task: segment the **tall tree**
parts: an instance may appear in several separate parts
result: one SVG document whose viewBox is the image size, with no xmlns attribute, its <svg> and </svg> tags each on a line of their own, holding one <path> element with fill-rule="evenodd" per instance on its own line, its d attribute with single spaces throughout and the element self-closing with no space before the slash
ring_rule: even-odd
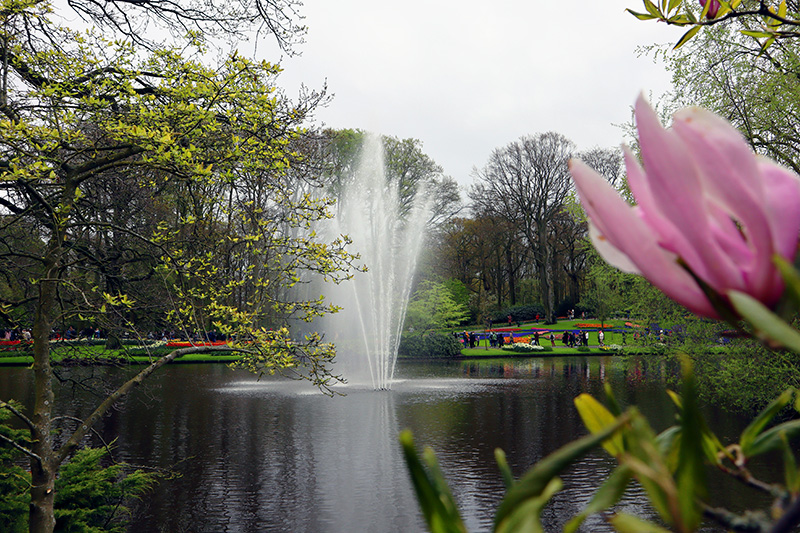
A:
<svg viewBox="0 0 800 533">
<path fill-rule="evenodd" d="M 446 222 L 457 215 L 462 208 L 458 186 L 453 178 L 444 174 L 443 168 L 424 152 L 421 141 L 412 138 L 402 139 L 382 134 L 381 138 L 385 153 L 385 170 L 387 182 L 397 183 L 401 205 L 401 215 L 405 214 L 412 206 L 415 196 L 419 193 L 428 195 L 432 197 L 430 216 L 427 226 L 429 232 L 438 232 Z M 331 185 L 331 195 L 338 197 L 344 184 L 353 177 L 356 170 L 364 137 L 367 133 L 357 129 L 343 129 L 341 130 L 325 130 L 321 135 L 322 150 L 327 161 L 327 172 Z"/>
<path fill-rule="evenodd" d="M 213 68 L 183 55 L 203 56 L 204 47 L 197 36 L 180 48 L 155 47 L 147 54 L 123 42 L 106 40 L 95 33 L 76 33 L 50 22 L 50 1 L 8 2 L 0 14 L 0 114 L 0 262 L 4 275 L 1 306 L 6 320 L 26 320 L 33 324 L 34 406 L 29 414 L 0 398 L 0 408 L 12 412 L 31 434 L 30 444 L 0 438 L 29 456 L 32 480 L 29 525 L 31 531 L 53 531 L 55 482 L 58 469 L 112 404 L 163 365 L 188 352 L 211 349 L 203 346 L 174 351 L 154 362 L 99 403 L 95 411 L 57 442 L 52 435 L 60 422 L 53 419 L 55 397 L 50 339 L 53 329 L 83 321 L 142 338 L 141 324 L 159 321 L 188 332 L 212 326 L 238 339 L 232 347 L 245 355 L 244 364 L 259 373 L 294 368 L 324 387 L 333 350 L 316 336 L 293 338 L 289 329 L 293 320 L 308 320 L 330 309 L 321 299 L 287 300 L 286 288 L 298 283 L 300 270 L 313 270 L 336 280 L 350 261 L 342 240 L 325 243 L 306 233 L 286 231 L 328 216 L 329 201 L 291 194 L 303 162 L 297 150 L 304 120 L 324 96 L 312 93 L 299 102 L 289 102 L 274 86 L 279 67 L 247 60 L 234 53 Z M 79 10 L 98 9 L 91 17 L 109 15 L 105 22 L 130 31 L 127 4 L 151 10 L 150 15 L 193 20 L 193 12 L 170 2 L 75 2 Z"/>
<path fill-rule="evenodd" d="M 470 191 L 469 195 L 474 205 L 482 211 L 507 220 L 521 233 L 532 252 L 540 284 L 542 301 L 548 323 L 555 323 L 555 307 L 553 285 L 552 259 L 554 245 L 550 235 L 554 221 L 562 209 L 564 201 L 571 188 L 568 162 L 575 149 L 574 144 L 561 134 L 549 132 L 522 138 L 494 151 L 485 167 L 475 172 L 479 181 Z"/>
</svg>

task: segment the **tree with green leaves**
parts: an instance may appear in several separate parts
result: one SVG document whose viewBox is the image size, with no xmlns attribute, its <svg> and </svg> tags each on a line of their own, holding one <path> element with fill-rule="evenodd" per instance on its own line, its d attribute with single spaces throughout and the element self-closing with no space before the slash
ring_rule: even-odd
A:
<svg viewBox="0 0 800 533">
<path fill-rule="evenodd" d="M 324 387 L 329 377 L 333 347 L 312 334 L 299 338 L 291 333 L 291 325 L 333 310 L 321 297 L 297 300 L 288 289 L 297 284 L 303 272 L 312 271 L 329 280 L 340 281 L 352 258 L 345 250 L 346 238 L 324 243 L 311 232 L 298 231 L 329 215 L 330 200 L 292 193 L 305 162 L 302 154 L 303 122 L 325 95 L 312 92 L 293 103 L 276 88 L 277 64 L 251 61 L 234 52 L 212 67 L 199 60 L 207 50 L 197 31 L 177 47 L 160 46 L 137 39 L 134 20 L 167 19 L 173 28 L 232 24 L 232 18 L 213 19 L 216 12 L 248 21 L 236 6 L 205 2 L 206 11 L 171 3 L 111 1 L 101 11 L 94 2 L 69 2 L 75 10 L 127 34 L 129 40 L 109 40 L 96 31 L 75 32 L 56 24 L 51 1 L 4 2 L 0 32 L 0 248 L 2 317 L 11 327 L 32 327 L 34 406 L 28 411 L 0 398 L 0 409 L 12 413 L 31 435 L 28 442 L 0 433 L 0 441 L 27 455 L 31 470 L 29 530 L 53 531 L 58 471 L 113 404 L 159 368 L 185 353 L 213 350 L 208 345 L 179 349 L 159 358 L 104 399 L 81 423 L 54 418 L 53 335 L 67 326 L 85 324 L 119 335 L 145 339 L 143 327 L 166 326 L 190 336 L 213 328 L 234 341 L 227 347 L 242 354 L 242 365 L 258 373 L 289 370 Z M 53 438 L 56 427 L 67 432 L 62 441 Z M 279 3 L 258 1 L 256 7 Z"/>
<path fill-rule="evenodd" d="M 442 167 L 424 153 L 421 141 L 411 138 L 401 139 L 391 136 L 381 135 L 385 156 L 385 173 L 388 182 L 397 184 L 401 206 L 400 213 L 403 218 L 413 206 L 414 199 L 419 192 L 432 198 L 432 205 L 427 226 L 428 233 L 439 231 L 442 226 L 459 213 L 462 207 L 458 186 L 453 178 L 444 174 Z M 322 146 L 320 150 L 326 163 L 324 170 L 330 185 L 330 196 L 338 198 L 344 188 L 345 183 L 354 177 L 366 133 L 359 129 L 343 129 L 322 131 L 319 141 Z"/>
<path fill-rule="evenodd" d="M 736 24 L 740 33 L 755 40 L 760 51 L 766 51 L 774 45 L 791 41 L 800 36 L 800 6 L 797 1 L 787 0 L 701 0 L 697 2 L 689 0 L 643 0 L 644 12 L 639 12 L 628 9 L 629 13 L 641 20 L 655 20 L 671 25 L 690 28 L 678 41 L 674 48 L 679 48 L 700 33 L 702 29 L 715 26 Z"/>
<path fill-rule="evenodd" d="M 445 284 L 428 281 L 423 281 L 409 302 L 406 315 L 405 327 L 419 330 L 452 328 L 461 324 L 469 316 L 466 305 L 456 302 L 450 290 Z"/>
</svg>

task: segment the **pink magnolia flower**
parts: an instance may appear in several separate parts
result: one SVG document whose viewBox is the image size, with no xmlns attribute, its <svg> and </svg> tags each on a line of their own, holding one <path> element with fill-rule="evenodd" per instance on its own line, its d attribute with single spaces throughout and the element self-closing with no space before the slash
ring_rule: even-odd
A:
<svg viewBox="0 0 800 533">
<path fill-rule="evenodd" d="M 699 108 L 684 109 L 675 114 L 672 128 L 664 129 L 656 114 L 642 96 L 634 106 L 644 169 L 629 149 L 624 148 L 629 187 L 638 205 L 631 206 L 598 174 L 580 161 L 572 161 L 570 167 L 581 201 L 589 216 L 591 237 L 597 250 L 608 262 L 624 271 L 642 274 L 669 297 L 696 313 L 717 318 L 718 313 L 688 269 L 724 299 L 729 289 L 744 292 L 772 307 L 782 295 L 784 284 L 772 260 L 774 253 L 792 261 L 797 250 L 800 227 L 800 177 L 772 161 L 754 154 L 738 131 L 720 117 Z"/>
<path fill-rule="evenodd" d="M 710 5 L 707 14 L 707 18 L 711 19 L 715 18 L 717 14 L 720 7 L 720 4 L 718 0 L 699 0 L 700 5 L 704 8 L 707 2 L 710 1 Z"/>
</svg>

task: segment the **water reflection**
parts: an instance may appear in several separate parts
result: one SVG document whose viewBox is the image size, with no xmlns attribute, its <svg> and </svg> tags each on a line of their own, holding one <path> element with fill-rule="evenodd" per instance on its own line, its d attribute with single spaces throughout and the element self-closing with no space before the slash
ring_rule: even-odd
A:
<svg viewBox="0 0 800 533">
<path fill-rule="evenodd" d="M 343 388 L 345 396 L 328 397 L 294 382 L 273 381 L 257 382 L 253 376 L 217 365 L 175 365 L 154 376 L 146 389 L 135 392 L 97 428 L 107 441 L 119 435 L 117 457 L 136 463 L 175 468 L 183 477 L 160 484 L 136 515 L 130 531 L 312 531 L 317 532 L 372 531 L 379 532 L 424 530 L 397 441 L 398 432 L 410 427 L 419 446 L 434 447 L 470 531 L 488 531 L 504 489 L 493 458 L 494 448 L 502 447 L 516 476 L 562 445 L 586 433 L 571 400 L 583 391 L 600 396 L 605 380 L 611 383 L 621 404 L 637 404 L 661 431 L 674 421 L 674 411 L 664 393 L 664 377 L 670 370 L 642 359 L 601 357 L 575 357 L 514 360 L 469 361 L 444 364 L 402 364 L 391 392 Z M 582 508 L 615 462 L 599 450 L 562 475 L 565 487 L 544 513 L 548 531 L 556 531 Z M 3 396 L 31 399 L 30 376 L 26 369 L 1 369 L 0 386 Z M 61 414 L 85 417 L 95 400 L 85 391 L 66 387 L 59 390 Z M 743 420 L 707 407 L 716 429 L 726 436 L 741 430 Z M 625 511 L 652 518 L 640 489 L 632 489 L 621 504 Z M 75 380 L 88 371 L 111 382 L 124 379 L 126 371 L 118 369 L 72 370 Z M 722 486 L 725 502 L 746 504 L 753 496 Z M 612 531 L 598 516 L 586 523 L 582 531 Z"/>
</svg>

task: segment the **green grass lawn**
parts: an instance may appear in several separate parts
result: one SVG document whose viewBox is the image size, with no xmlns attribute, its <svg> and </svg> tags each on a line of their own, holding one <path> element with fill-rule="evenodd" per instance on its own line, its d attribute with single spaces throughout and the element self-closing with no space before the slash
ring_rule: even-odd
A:
<svg viewBox="0 0 800 533">
<path fill-rule="evenodd" d="M 158 348 L 149 356 L 143 353 L 141 349 L 130 351 L 125 349 L 111 350 L 99 346 L 72 346 L 55 348 L 51 353 L 51 359 L 56 365 L 65 361 L 74 361 L 78 360 L 100 364 L 149 364 L 154 360 L 170 352 L 174 348 Z M 177 359 L 172 363 L 229 363 L 238 360 L 240 356 L 218 351 L 211 354 L 187 354 Z M 29 365 L 33 363 L 33 355 L 18 355 L 13 352 L 0 352 L 0 365 L 14 366 Z"/>
</svg>

